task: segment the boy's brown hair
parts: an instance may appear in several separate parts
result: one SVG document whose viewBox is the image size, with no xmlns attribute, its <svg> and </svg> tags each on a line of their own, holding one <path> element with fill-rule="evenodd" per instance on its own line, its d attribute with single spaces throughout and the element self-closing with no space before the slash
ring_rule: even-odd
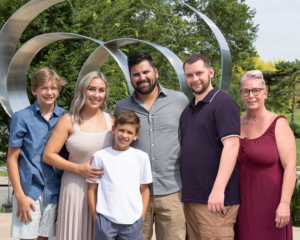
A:
<svg viewBox="0 0 300 240">
<path fill-rule="evenodd" d="M 138 133 L 141 126 L 139 117 L 130 109 L 127 109 L 129 110 L 123 112 L 118 115 L 114 124 L 114 127 L 117 128 L 118 124 L 130 124 L 135 126 L 136 128 L 136 133 Z"/>
<path fill-rule="evenodd" d="M 32 75 L 31 80 L 31 89 L 34 91 L 39 87 L 49 82 L 49 81 L 53 81 L 56 84 L 59 91 L 61 90 L 62 86 L 64 86 L 67 82 L 64 78 L 60 77 L 55 71 L 47 67 L 45 67 L 40 69 Z"/>
</svg>

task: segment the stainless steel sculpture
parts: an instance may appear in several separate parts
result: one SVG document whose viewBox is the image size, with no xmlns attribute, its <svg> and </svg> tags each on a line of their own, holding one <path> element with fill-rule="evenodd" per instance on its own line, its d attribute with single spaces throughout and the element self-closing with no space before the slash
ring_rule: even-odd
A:
<svg viewBox="0 0 300 240">
<path fill-rule="evenodd" d="M 0 100 L 3 107 L 10 116 L 15 112 L 24 108 L 30 105 L 26 90 L 26 77 L 31 62 L 38 52 L 43 48 L 49 44 L 56 41 L 66 39 L 79 38 L 94 41 L 100 45 L 89 57 L 82 68 L 77 80 L 77 84 L 89 71 L 99 70 L 102 65 L 109 55 L 112 55 L 123 71 L 129 87 L 130 93 L 134 90 L 131 85 L 127 63 L 127 57 L 119 48 L 124 45 L 138 42 L 142 42 L 150 45 L 159 51 L 169 60 L 177 74 L 180 84 L 181 89 L 190 99 L 194 96 L 186 84 L 182 67 L 182 61 L 172 52 L 168 49 L 158 44 L 130 38 L 118 39 L 104 42 L 84 36 L 70 33 L 51 33 L 38 36 L 28 41 L 15 53 L 18 41 L 27 25 L 40 13 L 50 7 L 65 0 L 32 0 L 13 14 L 3 27 L 0 33 L 0 69 L 1 73 L 0 80 Z M 229 91 L 232 71 L 230 50 L 224 36 L 213 22 L 203 14 L 198 11 L 187 4 L 180 1 L 183 4 L 187 6 L 192 10 L 206 22 L 216 36 L 221 50 L 222 66 L 222 75 L 220 83 L 220 89 L 226 92 Z"/>
</svg>

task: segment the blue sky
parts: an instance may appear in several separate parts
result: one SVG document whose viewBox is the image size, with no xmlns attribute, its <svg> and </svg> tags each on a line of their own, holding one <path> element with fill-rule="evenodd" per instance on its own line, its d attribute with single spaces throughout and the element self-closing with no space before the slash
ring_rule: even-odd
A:
<svg viewBox="0 0 300 240">
<path fill-rule="evenodd" d="M 274 59 L 279 59 L 289 61 L 293 61 L 297 58 L 300 61 L 300 0 L 246 0 L 245 2 L 251 9 L 255 8 L 257 12 L 254 21 L 255 24 L 259 24 L 258 38 L 254 44 L 259 55 L 266 61 Z"/>
</svg>

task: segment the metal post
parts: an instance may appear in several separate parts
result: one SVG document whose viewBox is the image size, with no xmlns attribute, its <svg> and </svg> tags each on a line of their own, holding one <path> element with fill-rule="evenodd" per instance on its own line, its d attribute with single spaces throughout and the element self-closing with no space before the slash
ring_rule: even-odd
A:
<svg viewBox="0 0 300 240">
<path fill-rule="evenodd" d="M 8 198 L 7 203 L 9 204 L 13 203 L 11 201 L 10 194 L 11 196 L 10 191 L 10 181 L 8 177 Z"/>
</svg>

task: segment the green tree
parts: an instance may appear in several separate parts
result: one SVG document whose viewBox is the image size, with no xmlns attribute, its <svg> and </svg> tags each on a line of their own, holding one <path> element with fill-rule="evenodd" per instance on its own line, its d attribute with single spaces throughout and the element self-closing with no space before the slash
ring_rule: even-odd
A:
<svg viewBox="0 0 300 240">
<path fill-rule="evenodd" d="M 297 103 L 300 99 L 300 77 L 299 79 L 300 73 L 300 61 L 296 59 L 294 62 L 289 62 L 281 61 L 275 64 L 276 71 L 264 71 L 264 76 L 266 80 L 269 91 L 270 98 L 273 106 L 276 106 L 277 110 L 279 110 L 285 114 L 292 112 L 291 122 L 294 122 L 294 116 L 295 110 Z"/>
</svg>

